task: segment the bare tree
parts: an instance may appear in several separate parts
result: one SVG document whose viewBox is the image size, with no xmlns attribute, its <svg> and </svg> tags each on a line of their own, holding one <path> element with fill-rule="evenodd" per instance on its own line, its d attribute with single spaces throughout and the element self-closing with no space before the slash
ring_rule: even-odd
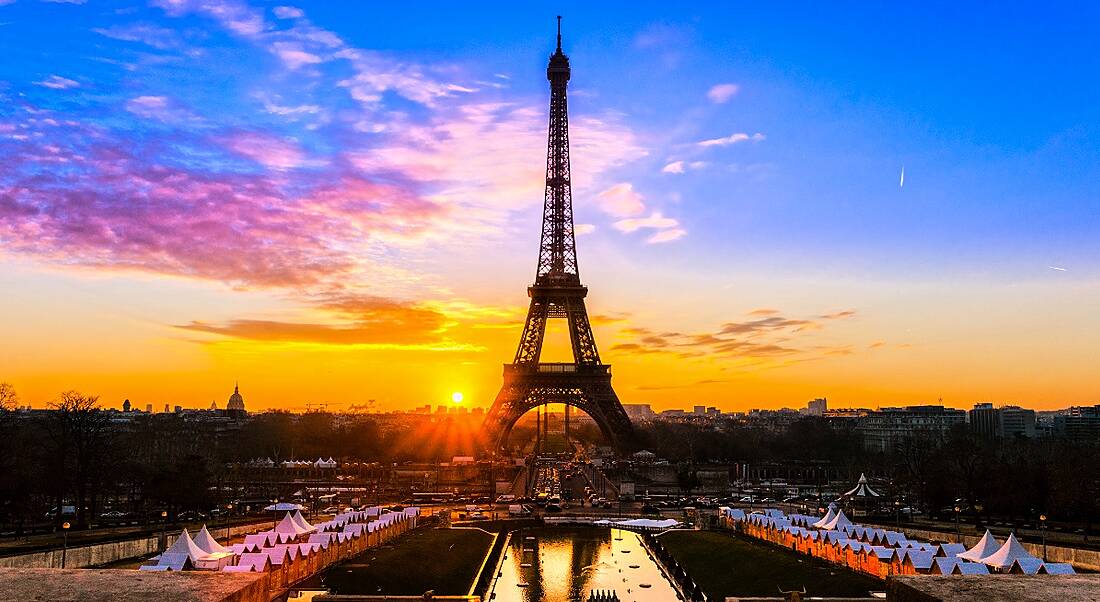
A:
<svg viewBox="0 0 1100 602">
<path fill-rule="evenodd" d="M 77 524 L 82 527 L 87 525 L 89 518 L 87 510 L 91 501 L 91 515 L 95 516 L 97 496 L 100 490 L 113 437 L 108 417 L 98 406 L 98 396 L 86 396 L 74 391 L 66 391 L 57 400 L 49 405 L 53 411 L 47 428 L 54 445 L 51 454 L 52 464 L 63 472 L 54 474 L 63 484 L 55 492 L 59 511 L 65 494 L 74 489 Z"/>
<path fill-rule="evenodd" d="M 4 412 L 14 410 L 18 403 L 18 396 L 13 386 L 7 382 L 0 382 L 0 412 Z"/>
</svg>

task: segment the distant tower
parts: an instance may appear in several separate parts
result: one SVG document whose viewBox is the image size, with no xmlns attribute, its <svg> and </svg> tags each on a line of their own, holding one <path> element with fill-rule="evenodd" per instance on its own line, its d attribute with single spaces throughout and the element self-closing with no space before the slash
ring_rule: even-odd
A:
<svg viewBox="0 0 1100 602">
<path fill-rule="evenodd" d="M 243 398 L 239 392 L 239 388 L 236 382 L 233 394 L 229 397 L 226 409 L 228 412 L 234 415 L 239 414 L 245 414 L 246 412 Z"/>
<path fill-rule="evenodd" d="M 213 399 L 210 407 L 209 410 L 212 411 L 216 411 L 218 410 L 215 399 L 214 401 Z"/>
<path fill-rule="evenodd" d="M 131 403 L 129 399 L 125 399 L 123 405 L 122 404 L 123 412 L 130 412 L 131 410 Z"/>
</svg>

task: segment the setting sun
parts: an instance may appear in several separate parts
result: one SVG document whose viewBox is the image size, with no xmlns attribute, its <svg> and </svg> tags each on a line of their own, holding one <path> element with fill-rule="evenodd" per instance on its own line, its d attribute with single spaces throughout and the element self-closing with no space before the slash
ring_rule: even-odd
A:
<svg viewBox="0 0 1100 602">
<path fill-rule="evenodd" d="M 455 391 L 451 394 L 451 398 L 454 403 L 461 403 L 464 398 L 463 393 Z"/>
</svg>

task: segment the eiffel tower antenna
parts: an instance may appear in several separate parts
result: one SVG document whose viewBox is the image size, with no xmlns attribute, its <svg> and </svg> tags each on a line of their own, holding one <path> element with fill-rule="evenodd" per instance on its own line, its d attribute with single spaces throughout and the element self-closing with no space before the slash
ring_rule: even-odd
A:
<svg viewBox="0 0 1100 602">
<path fill-rule="evenodd" d="M 601 362 L 585 306 L 588 289 L 580 281 L 576 251 L 572 202 L 567 97 L 567 88 L 571 73 L 569 58 L 562 51 L 559 15 L 556 51 L 550 56 L 547 71 L 550 89 L 549 123 L 543 215 L 538 261 L 534 283 L 527 288 L 531 301 L 525 325 L 513 362 L 504 366 L 504 384 L 482 425 L 491 445 L 501 448 L 516 421 L 526 412 L 541 405 L 559 403 L 577 407 L 591 416 L 609 441 L 622 451 L 632 445 L 633 428 L 611 385 L 610 366 Z M 540 358 L 548 319 L 567 319 L 573 358 L 571 363 L 541 363 Z"/>
</svg>

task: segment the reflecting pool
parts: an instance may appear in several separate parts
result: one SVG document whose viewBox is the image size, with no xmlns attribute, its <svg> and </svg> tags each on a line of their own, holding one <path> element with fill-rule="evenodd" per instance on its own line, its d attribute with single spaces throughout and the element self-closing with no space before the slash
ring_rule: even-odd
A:
<svg viewBox="0 0 1100 602">
<path fill-rule="evenodd" d="M 514 531 L 493 590 L 497 602 L 560 602 L 587 601 L 591 590 L 614 590 L 622 602 L 642 602 L 679 600 L 676 591 L 647 552 L 638 534 L 629 531 L 601 528 L 565 528 L 556 527 Z"/>
</svg>

